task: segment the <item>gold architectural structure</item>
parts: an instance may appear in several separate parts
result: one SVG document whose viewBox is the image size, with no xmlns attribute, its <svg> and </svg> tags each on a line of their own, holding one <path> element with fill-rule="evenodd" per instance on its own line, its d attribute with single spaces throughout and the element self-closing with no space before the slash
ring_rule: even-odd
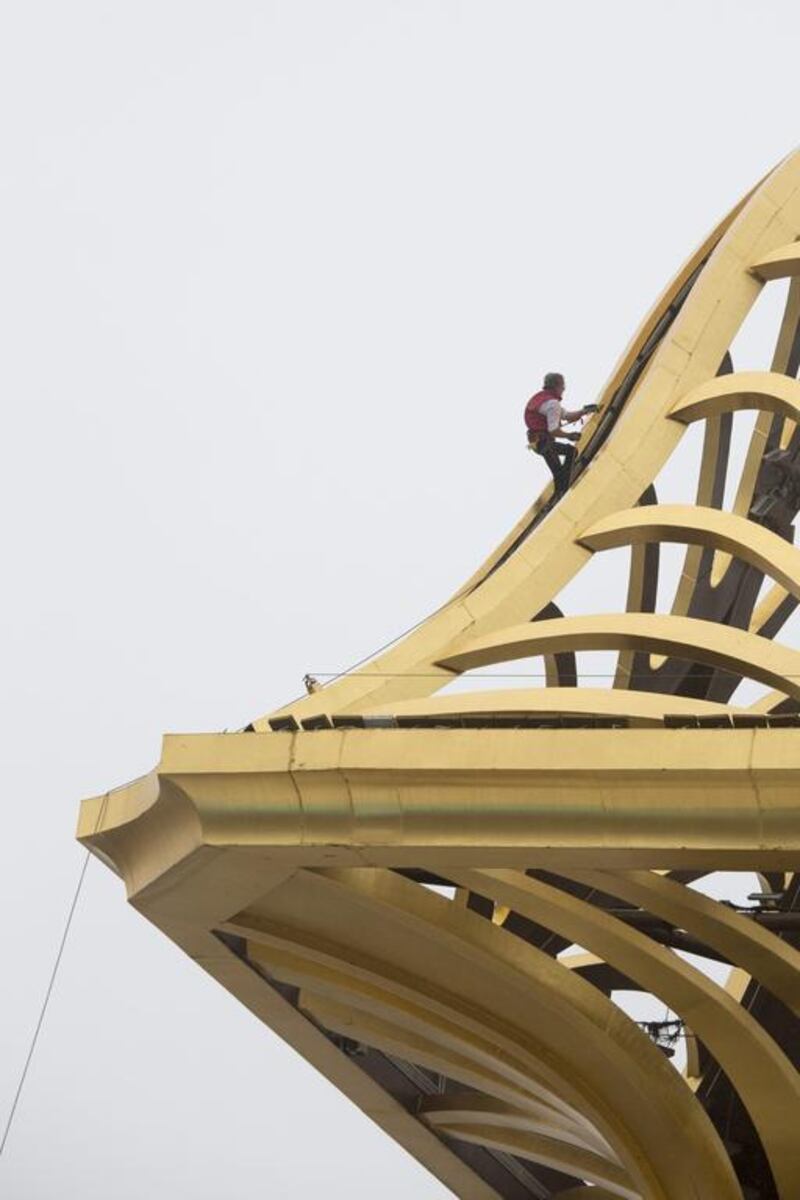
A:
<svg viewBox="0 0 800 1200">
<path fill-rule="evenodd" d="M 558 1196 L 562 1200 L 796 1200 L 800 1195 L 800 1079 L 797 1072 L 800 959 L 800 652 L 772 640 L 800 601 L 800 551 L 792 545 L 792 523 L 800 502 L 800 156 L 782 162 L 719 225 L 667 288 L 624 353 L 582 438 L 571 488 L 557 504 L 549 487 L 474 577 L 429 619 L 373 661 L 237 734 L 168 737 L 152 775 L 83 804 L 79 837 L 124 879 L 130 901 L 464 1200 Z M 571 617 L 558 607 L 560 592 L 595 556 L 615 547 L 631 548 L 626 612 Z M 760 372 L 737 373 L 729 349 L 755 300 L 774 280 L 790 281 L 772 358 Z M 676 1014 L 688 1050 L 682 1072 L 666 1057 L 662 1027 L 643 1028 L 612 1001 L 618 989 L 650 993 Z M 654 483 L 691 424 L 704 430 L 699 470 L 685 505 L 659 505 Z M 544 686 L 475 692 L 442 690 L 467 671 L 537 656 L 544 661 Z M 752 905 L 721 903 L 690 885 L 715 870 L 759 873 Z M 686 545 L 684 564 L 670 612 L 656 611 L 659 546 L 666 541 Z M 724 506 L 728 454 L 735 413 L 758 410 L 732 503 Z M 613 687 L 579 687 L 575 652 L 599 649 L 617 654 Z M 727 982 L 716 982 L 675 950 L 688 950 L 728 966 Z M 730 702 L 742 679 L 768 689 L 748 708 Z"/>
</svg>

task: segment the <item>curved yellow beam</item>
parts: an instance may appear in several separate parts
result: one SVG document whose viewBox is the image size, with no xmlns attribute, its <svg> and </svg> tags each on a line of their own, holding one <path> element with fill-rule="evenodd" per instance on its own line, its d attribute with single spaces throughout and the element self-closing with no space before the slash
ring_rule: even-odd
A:
<svg viewBox="0 0 800 1200">
<path fill-rule="evenodd" d="M 576 1177 L 582 1178 L 605 1187 L 613 1196 L 625 1200 L 641 1200 L 641 1192 L 632 1186 L 630 1178 L 626 1172 L 589 1151 L 569 1146 L 559 1140 L 528 1131 L 489 1124 L 460 1123 L 443 1120 L 436 1121 L 436 1129 L 449 1137 L 523 1157 Z"/>
<path fill-rule="evenodd" d="M 672 407 L 669 417 L 684 424 L 736 411 L 759 410 L 782 416 L 796 422 L 800 421 L 800 382 L 793 378 L 774 372 L 739 372 L 728 375 L 714 377 L 683 395 Z"/>
<path fill-rule="evenodd" d="M 712 508 L 687 505 L 657 505 L 627 510 L 601 519 L 579 536 L 578 541 L 590 549 L 598 551 L 647 542 L 674 542 L 694 544 L 727 552 L 770 576 L 789 592 L 800 599 L 800 550 L 768 529 L 746 518 Z"/>
<path fill-rule="evenodd" d="M 512 1079 L 503 1062 L 494 1070 L 477 1055 L 471 1046 L 458 1050 L 438 1036 L 427 1036 L 395 1020 L 384 1012 L 368 1011 L 350 998 L 344 1003 L 304 982 L 299 995 L 299 1007 L 327 1029 L 423 1067 L 473 1089 L 484 1100 L 507 1105 L 509 1110 L 522 1112 L 543 1123 L 547 1121 L 551 1132 L 557 1129 L 561 1137 L 568 1137 L 578 1145 L 596 1150 L 605 1145 L 599 1134 L 553 1094 L 531 1077 L 522 1082 Z M 259 948 L 253 951 L 254 960 L 275 963 L 274 955 Z M 280 961 L 282 970 L 288 971 L 285 955 Z M 303 978 L 296 968 L 292 978 Z"/>
<path fill-rule="evenodd" d="M 418 1110 L 430 1124 L 445 1122 L 464 1124 L 494 1125 L 542 1134 L 600 1154 L 619 1165 L 610 1147 L 590 1128 L 577 1125 L 564 1115 L 544 1105 L 529 1101 L 522 1107 L 512 1105 L 501 1099 L 472 1090 L 465 1090 L 433 1095 L 423 1099 Z"/>
<path fill-rule="evenodd" d="M 768 281 L 800 275 L 800 242 L 794 241 L 759 257 L 751 266 L 751 272 L 764 281 Z"/>
<path fill-rule="evenodd" d="M 746 711 L 753 714 L 769 714 L 783 702 L 787 699 L 785 691 L 780 690 L 772 690 L 762 696 L 752 704 L 747 707 Z"/>
<path fill-rule="evenodd" d="M 669 615 L 625 613 L 576 617 L 517 625 L 486 637 L 467 642 L 460 651 L 442 659 L 440 665 L 455 673 L 557 651 L 635 649 L 699 662 L 756 680 L 800 699 L 800 652 L 743 631 L 709 621 Z"/>
<path fill-rule="evenodd" d="M 493 1096 L 465 1090 L 433 1095 L 421 1100 L 419 1112 L 429 1124 L 491 1125 L 541 1134 L 595 1153 L 619 1165 L 609 1146 L 592 1130 L 577 1127 L 564 1116 L 543 1105 L 527 1104 L 524 1108 L 511 1105 Z"/>
<path fill-rule="evenodd" d="M 509 908 L 601 956 L 607 963 L 644 986 L 683 1018 L 691 1018 L 692 1027 L 732 1082 L 751 1117 L 767 1152 L 781 1197 L 788 1200 L 800 1193 L 800 1147 L 785 1138 L 784 1125 L 786 1111 L 800 1111 L 800 1080 L 791 1062 L 755 1019 L 714 982 L 666 948 L 601 909 L 546 883 L 511 870 L 470 870 L 447 873 L 452 882 Z M 683 887 L 667 880 L 668 890 Z"/>
<path fill-rule="evenodd" d="M 473 1094 L 484 1107 L 483 1124 L 502 1125 L 544 1135 L 565 1156 L 576 1153 L 590 1154 L 596 1167 L 605 1164 L 616 1179 L 631 1179 L 620 1167 L 619 1158 L 591 1124 L 565 1106 L 558 1109 L 531 1094 L 545 1095 L 516 1055 L 510 1055 L 498 1046 L 496 1070 L 490 1069 L 491 1043 L 462 1031 L 458 1018 L 446 1020 L 431 1012 L 430 1023 L 416 1015 L 407 1000 L 399 1010 L 389 992 L 372 991 L 367 998 L 360 994 L 355 980 L 349 981 L 344 970 L 337 981 L 330 976 L 323 978 L 312 963 L 259 946 L 252 951 L 256 960 L 264 962 L 277 977 L 300 984 L 299 1007 L 327 1029 L 482 1091 Z M 497 1114 L 504 1109 L 508 1115 L 505 1121 L 499 1121 Z M 479 1123 L 476 1116 L 463 1119 L 465 1124 Z"/>
<path fill-rule="evenodd" d="M 619 1158 L 582 1108 L 562 1097 L 568 1091 L 573 1101 L 580 1096 L 581 1085 L 577 1068 L 563 1078 L 553 1072 L 556 1059 L 547 1035 L 553 1021 L 547 1013 L 551 1006 L 538 986 L 530 993 L 544 1002 L 543 1027 L 522 1049 L 514 1040 L 492 1034 L 479 1015 L 469 1021 L 448 1001 L 438 1003 L 427 979 L 408 979 L 400 991 L 382 963 L 373 963 L 370 971 L 356 966 L 347 955 L 333 956 L 328 945 L 323 954 L 282 934 L 259 932 L 248 936 L 248 957 L 268 967 L 275 976 L 300 988 L 300 1006 L 332 1030 L 433 1070 L 526 1113 L 547 1113 L 563 1135 L 570 1130 L 577 1143 L 607 1154 L 617 1162 Z M 571 1037 L 578 1036 L 579 1019 Z M 616 1028 L 609 1037 L 618 1038 Z"/>
<path fill-rule="evenodd" d="M 755 922 L 697 891 L 656 872 L 641 870 L 624 871 L 582 870 L 567 869 L 565 875 L 629 903 L 642 907 L 691 934 L 741 968 L 767 988 L 793 1012 L 800 1017 L 800 951 Z"/>
<path fill-rule="evenodd" d="M 527 1138 L 528 1157 L 581 1177 L 607 1181 L 625 1190 L 612 1192 L 614 1196 L 640 1196 L 610 1148 L 588 1125 L 578 1125 L 563 1114 L 522 1096 L 522 1107 L 515 1107 L 490 1092 L 473 1092 L 432 1097 L 422 1105 L 418 1116 L 439 1133 L 486 1146 L 498 1145 L 492 1136 L 483 1134 L 481 1130 L 493 1130 L 496 1138 L 517 1131 Z M 303 987 L 299 1001 L 300 1010 L 328 1030 L 474 1087 L 498 1086 L 492 1074 L 482 1072 L 470 1058 L 458 1055 L 439 1042 L 416 1036 L 395 1022 L 371 1015 L 357 1006 L 341 1003 Z M 460 1133 L 456 1127 L 473 1130 L 473 1136 Z M 458 1102 L 449 1109 L 447 1103 L 454 1099 Z"/>
<path fill-rule="evenodd" d="M 452 693 L 427 699 L 403 701 L 364 709 L 364 715 L 417 717 L 446 716 L 477 716 L 485 714 L 528 715 L 555 713 L 569 715 L 592 715 L 627 718 L 641 725 L 661 725 L 665 714 L 717 715 L 742 711 L 729 705 L 691 698 L 617 688 L 540 687 L 532 689 L 508 689 L 493 691 Z"/>
<path fill-rule="evenodd" d="M 708 1118 L 676 1072 L 640 1030 L 604 995 L 540 951 L 466 909 L 396 876 L 368 869 L 303 873 L 303 927 L 297 928 L 290 888 L 273 920 L 250 920 L 262 926 L 255 946 L 248 945 L 275 978 L 391 1022 L 501 1072 L 524 1087 L 532 1074 L 544 1080 L 599 1131 L 629 1171 L 636 1188 L 651 1200 L 673 1200 L 674 1196 L 740 1200 L 739 1191 Z M 669 1147 L 679 1138 L 683 1154 L 675 1156 Z M 341 942 L 342 929 L 347 929 L 347 945 Z M 648 1105 L 641 1106 L 641 1093 L 648 1095 Z"/>
<path fill-rule="evenodd" d="M 788 596 L 786 589 L 777 584 L 772 586 L 754 608 L 749 625 L 751 631 L 760 634 L 767 624 L 775 619 L 781 606 L 785 604 Z"/>
</svg>

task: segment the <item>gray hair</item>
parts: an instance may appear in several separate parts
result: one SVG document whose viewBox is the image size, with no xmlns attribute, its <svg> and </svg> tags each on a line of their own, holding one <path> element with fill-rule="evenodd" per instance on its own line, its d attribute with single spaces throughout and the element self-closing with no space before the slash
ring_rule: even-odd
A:
<svg viewBox="0 0 800 1200">
<path fill-rule="evenodd" d="M 551 389 L 564 384 L 564 377 L 562 374 L 553 372 L 548 372 L 544 377 L 543 385 L 545 389 Z"/>
</svg>

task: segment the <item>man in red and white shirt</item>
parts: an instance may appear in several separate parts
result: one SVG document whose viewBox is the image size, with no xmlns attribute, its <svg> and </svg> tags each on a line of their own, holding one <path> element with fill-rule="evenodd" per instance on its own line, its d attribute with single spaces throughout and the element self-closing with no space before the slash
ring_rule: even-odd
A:
<svg viewBox="0 0 800 1200">
<path fill-rule="evenodd" d="M 564 431 L 562 426 L 579 421 L 596 407 L 591 405 L 570 413 L 563 408 L 562 399 L 566 387 L 563 375 L 551 372 L 544 376 L 543 390 L 531 397 L 526 406 L 524 416 L 530 448 L 543 457 L 553 475 L 556 499 L 563 495 L 568 487 L 576 450 L 572 443 L 578 441 L 581 433 Z M 556 435 L 568 440 L 559 442 Z"/>
</svg>

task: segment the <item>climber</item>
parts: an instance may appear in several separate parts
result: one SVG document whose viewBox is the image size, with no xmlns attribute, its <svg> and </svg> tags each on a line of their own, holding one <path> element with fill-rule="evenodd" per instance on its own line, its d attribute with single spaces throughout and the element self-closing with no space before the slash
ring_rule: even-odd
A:
<svg viewBox="0 0 800 1200">
<path fill-rule="evenodd" d="M 529 448 L 543 457 L 553 475 L 556 499 L 561 497 L 568 489 L 572 467 L 576 454 L 576 448 L 571 443 L 578 442 L 580 432 L 567 432 L 561 427 L 578 421 L 591 412 L 596 411 L 596 405 L 589 405 L 573 412 L 566 411 L 561 402 L 566 385 L 563 374 L 551 372 L 545 375 L 542 390 L 531 397 L 526 406 L 524 417 L 527 430 Z"/>
</svg>

